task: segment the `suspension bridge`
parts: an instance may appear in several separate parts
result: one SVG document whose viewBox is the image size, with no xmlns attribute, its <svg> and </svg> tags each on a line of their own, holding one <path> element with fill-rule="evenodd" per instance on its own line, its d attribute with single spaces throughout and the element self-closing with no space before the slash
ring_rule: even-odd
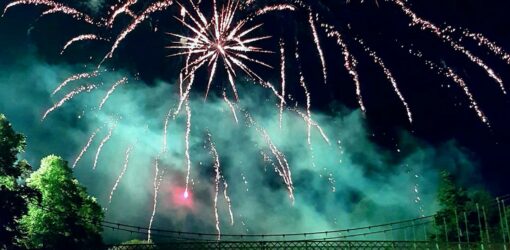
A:
<svg viewBox="0 0 510 250">
<path fill-rule="evenodd" d="M 150 235 L 153 239 L 157 239 L 157 243 L 109 245 L 106 249 L 118 250 L 145 249 L 437 249 L 457 249 L 505 250 L 510 249 L 510 231 L 508 223 L 510 208 L 506 208 L 505 201 L 510 199 L 510 194 L 498 198 L 493 202 L 487 205 L 467 204 L 451 211 L 443 211 L 433 215 L 375 225 L 344 229 L 324 231 L 297 233 L 267 234 L 222 234 L 178 231 L 165 229 L 143 227 L 107 221 L 102 222 L 105 230 L 112 230 L 146 237 Z"/>
</svg>

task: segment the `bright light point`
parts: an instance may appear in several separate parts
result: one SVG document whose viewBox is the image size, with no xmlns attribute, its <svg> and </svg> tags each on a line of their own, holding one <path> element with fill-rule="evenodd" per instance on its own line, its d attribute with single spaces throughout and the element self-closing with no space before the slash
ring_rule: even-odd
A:
<svg viewBox="0 0 510 250">
<path fill-rule="evenodd" d="M 186 200 L 189 196 L 188 191 L 186 191 L 183 193 L 183 196 Z"/>
</svg>

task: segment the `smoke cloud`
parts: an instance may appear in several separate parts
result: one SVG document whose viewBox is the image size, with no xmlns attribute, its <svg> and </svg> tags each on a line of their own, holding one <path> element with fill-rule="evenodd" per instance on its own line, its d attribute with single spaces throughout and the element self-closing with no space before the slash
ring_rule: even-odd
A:
<svg viewBox="0 0 510 250">
<path fill-rule="evenodd" d="M 293 110 L 285 110 L 280 130 L 277 103 L 268 90 L 240 80 L 240 99 L 236 113 L 240 120 L 237 124 L 229 107 L 221 97 L 211 96 L 205 102 L 202 95 L 191 96 L 192 122 L 190 144 L 191 159 L 190 194 L 189 200 L 183 200 L 181 196 L 185 186 L 186 170 L 184 134 L 186 126 L 185 112 L 169 122 L 168 131 L 168 150 L 161 159 L 160 167 L 164 174 L 161 184 L 154 227 L 188 231 L 215 232 L 214 205 L 214 170 L 207 137 L 210 133 L 220 156 L 221 171 L 226 181 L 234 215 L 234 225 L 231 227 L 226 201 L 220 193 L 218 203 L 222 233 L 272 233 L 318 231 L 369 225 L 431 214 L 436 210 L 435 196 L 439 170 L 448 169 L 468 174 L 473 172 L 473 162 L 455 142 L 448 142 L 438 147 L 433 147 L 402 131 L 398 150 L 382 148 L 372 141 L 361 112 L 336 107 L 337 113 L 312 112 L 312 117 L 322 128 L 330 141 L 328 145 L 316 128 L 312 128 L 311 149 L 307 142 L 307 122 Z M 8 63 L 2 63 L 0 70 L 0 112 L 5 113 L 15 129 L 28 137 L 28 148 L 24 156 L 36 169 L 42 157 L 51 153 L 63 156 L 72 164 L 91 134 L 99 128 L 96 138 L 75 169 L 75 175 L 107 210 L 106 220 L 144 226 L 148 225 L 153 203 L 154 162 L 162 148 L 164 118 L 170 108 L 175 108 L 178 101 L 178 86 L 173 82 L 161 82 L 150 86 L 122 72 L 104 72 L 98 78 L 73 82 L 61 92 L 52 97 L 51 93 L 58 84 L 74 73 L 94 70 L 94 66 L 50 65 L 40 60 L 29 52 Z M 265 129 L 279 150 L 285 154 L 290 165 L 295 191 L 295 204 L 291 202 L 284 182 L 274 169 L 269 148 L 256 126 Z M 63 97 L 64 93 L 80 85 L 92 83 L 99 85 L 97 91 L 78 95 L 41 122 L 42 113 Z M 126 150 L 131 144 L 133 149 L 129 159 L 128 168 L 109 205 L 108 196 L 124 164 Z M 92 170 L 96 150 L 100 141 L 107 135 L 109 126 L 116 121 L 117 125 L 110 140 L 104 146 L 96 169 Z M 100 112 L 97 107 L 112 85 L 124 76 L 130 77 L 129 83 L 119 86 Z M 136 236 L 105 230 L 106 242 L 120 242 Z M 258 125 L 247 123 L 243 110 L 251 115 Z"/>
</svg>

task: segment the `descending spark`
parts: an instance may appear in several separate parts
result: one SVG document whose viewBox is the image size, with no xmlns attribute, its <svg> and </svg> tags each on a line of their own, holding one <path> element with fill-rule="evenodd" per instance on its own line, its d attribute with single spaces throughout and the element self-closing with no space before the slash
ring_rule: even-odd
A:
<svg viewBox="0 0 510 250">
<path fill-rule="evenodd" d="M 191 112 L 188 101 L 187 101 L 185 105 L 186 113 L 187 117 L 186 124 L 185 145 L 185 151 L 187 170 L 186 179 L 186 183 L 184 195 L 185 198 L 188 198 L 189 176 L 190 178 L 191 162 L 189 148 L 190 147 L 189 143 L 191 130 Z"/>
<path fill-rule="evenodd" d="M 358 63 L 355 57 L 351 54 L 347 45 L 343 40 L 341 33 L 333 29 L 333 27 L 329 25 L 323 24 L 322 26 L 326 28 L 328 37 L 332 37 L 336 38 L 337 44 L 341 47 L 342 53 L 344 57 L 344 66 L 347 71 L 351 77 L 355 84 L 356 89 L 356 93 L 359 105 L 363 113 L 367 112 L 366 111 L 363 100 L 361 92 L 361 86 L 359 78 L 359 75 L 357 71 L 357 65 Z"/>
<path fill-rule="evenodd" d="M 273 143 L 271 138 L 263 128 L 259 127 L 249 113 L 245 112 L 245 116 L 249 124 L 253 125 L 257 131 L 261 134 L 262 137 L 269 147 L 270 151 L 275 157 L 278 162 L 278 167 L 274 169 L 282 178 L 287 187 L 288 192 L 290 200 L 294 203 L 294 189 L 290 167 L 287 160 L 285 156 Z"/>
<path fill-rule="evenodd" d="M 111 28 L 116 19 L 117 16 L 123 13 L 125 13 L 130 16 L 134 18 L 136 18 L 136 17 L 129 9 L 129 7 L 137 3 L 137 0 L 128 0 L 123 4 L 118 7 L 119 8 L 114 9 L 113 13 L 110 16 L 106 23 L 106 26 Z"/>
<path fill-rule="evenodd" d="M 84 79 L 87 79 L 98 76 L 99 71 L 92 71 L 94 72 L 86 73 L 82 73 L 74 75 L 64 80 L 52 93 L 52 95 L 54 95 L 58 92 L 64 87 L 68 84 L 73 81 Z"/>
<path fill-rule="evenodd" d="M 124 165 L 121 172 L 118 177 L 113 187 L 109 196 L 109 200 L 108 204 L 111 204 L 112 199 L 113 195 L 119 184 L 128 167 L 130 154 L 133 148 L 133 145 L 130 145 L 126 151 Z"/>
<path fill-rule="evenodd" d="M 116 121 L 113 125 L 110 126 L 108 133 L 103 139 L 100 143 L 97 149 L 94 160 L 93 169 L 94 170 L 95 170 L 97 165 L 99 156 L 103 147 L 110 139 L 117 124 L 116 125 Z"/>
<path fill-rule="evenodd" d="M 234 223 L 234 219 L 231 206 L 231 201 L 228 195 L 228 185 L 225 179 L 221 174 L 220 167 L 220 162 L 219 155 L 216 148 L 214 143 L 212 140 L 212 135 L 208 132 L 208 137 L 210 148 L 210 152 L 214 160 L 214 167 L 216 175 L 215 176 L 215 190 L 214 207 L 215 211 L 216 227 L 218 234 L 218 240 L 222 239 L 221 238 L 221 234 L 219 217 L 217 204 L 219 192 L 219 188 L 220 180 L 223 179 L 223 194 L 227 204 L 229 212 L 231 224 L 232 226 Z"/>
<path fill-rule="evenodd" d="M 103 106 L 109 98 L 110 96 L 116 89 L 119 85 L 124 84 L 128 81 L 127 77 L 124 77 L 118 81 L 112 85 L 112 86 L 105 96 L 102 100 L 99 106 L 99 110 L 101 110 Z"/>
<path fill-rule="evenodd" d="M 266 14 L 270 12 L 277 11 L 285 11 L 283 10 L 295 11 L 296 9 L 296 7 L 292 5 L 288 4 L 275 4 L 277 5 L 266 6 L 256 11 L 255 15 L 253 16 L 260 16 Z"/>
<path fill-rule="evenodd" d="M 321 47 L 320 42 L 319 36 L 315 25 L 313 15 L 311 11 L 309 14 L 309 22 L 311 30 L 312 30 L 313 38 L 315 44 L 321 61 L 323 74 L 325 85 L 327 82 L 327 72 L 326 63 L 323 51 Z"/>
<path fill-rule="evenodd" d="M 223 189 L 224 187 L 223 194 L 225 199 L 227 203 L 228 208 L 230 217 L 231 225 L 234 225 L 234 218 L 232 210 L 231 200 L 229 196 L 228 195 L 228 184 L 224 176 L 222 176 L 223 182 Z"/>
<path fill-rule="evenodd" d="M 460 44 L 456 42 L 450 37 L 446 33 L 445 31 L 429 21 L 425 20 L 420 17 L 415 13 L 407 6 L 403 0 L 391 0 L 398 5 L 407 16 L 411 18 L 411 25 L 417 25 L 423 30 L 429 31 L 450 45 L 453 49 L 462 53 L 470 59 L 474 63 L 485 70 L 489 77 L 495 80 L 499 85 L 503 93 L 506 94 L 506 90 L 503 84 L 503 80 L 495 73 L 493 69 L 488 66 L 483 60 L 476 56 L 470 51 Z"/>
<path fill-rule="evenodd" d="M 488 119 L 480 108 L 477 102 L 463 78 L 453 71 L 451 67 L 446 66 L 441 66 L 429 60 L 423 58 L 423 54 L 419 51 L 415 49 L 408 49 L 409 54 L 413 55 L 419 58 L 423 59 L 424 62 L 429 68 L 446 77 L 450 79 L 458 85 L 464 92 L 468 99 L 470 104 L 469 107 L 473 109 L 476 113 L 480 120 L 488 126 L 491 126 Z M 403 45 L 402 48 L 406 48 Z"/>
<path fill-rule="evenodd" d="M 306 99 L 306 110 L 307 116 L 306 120 L 307 124 L 307 141 L 309 146 L 311 147 L 311 109 L 311 96 L 308 90 L 308 88 L 306 84 L 300 61 L 299 48 L 299 42 L 296 42 L 296 48 L 295 57 L 298 63 L 299 73 L 300 80 L 299 78 L 299 80 L 300 84 L 304 91 Z"/>
<path fill-rule="evenodd" d="M 90 24 L 94 24 L 93 19 L 89 16 L 75 9 L 53 1 L 49 0 L 16 0 L 18 1 L 13 1 L 8 4 L 4 9 L 2 16 L 4 16 L 7 10 L 15 6 L 22 5 L 35 5 L 33 6 L 41 5 L 45 6 L 51 8 L 42 14 L 44 15 L 60 12 L 70 16 L 77 20 L 82 20 Z"/>
<path fill-rule="evenodd" d="M 411 110 L 410 110 L 409 106 L 401 92 L 394 77 L 392 73 L 385 65 L 383 61 L 377 54 L 377 53 L 365 45 L 364 41 L 361 39 L 354 39 L 359 42 L 363 48 L 374 61 L 377 64 L 381 67 L 386 77 L 391 83 L 393 87 L 394 92 L 396 93 L 400 100 L 403 106 L 405 107 L 409 122 L 411 123 L 413 122 Z"/>
<path fill-rule="evenodd" d="M 73 98 L 77 95 L 83 92 L 89 92 L 96 88 L 96 85 L 88 85 L 84 86 L 81 86 L 73 90 L 67 94 L 57 103 L 47 110 L 44 114 L 42 118 L 43 121 L 47 116 L 49 114 L 55 110 L 60 107 L 68 101 Z"/>
<path fill-rule="evenodd" d="M 476 41 L 479 45 L 483 45 L 496 55 L 497 55 L 508 64 L 510 64 L 510 54 L 508 53 L 501 47 L 494 42 L 485 37 L 483 34 L 477 33 L 473 33 L 466 29 L 462 32 L 465 37 L 468 37 Z M 448 32 L 452 29 L 447 29 Z"/>
<path fill-rule="evenodd" d="M 164 124 L 163 139 L 163 148 L 162 150 L 164 153 L 167 152 L 168 148 L 168 138 L 167 140 L 168 134 L 168 130 L 169 122 L 171 118 L 172 113 L 172 109 L 169 109 L 169 110 L 165 118 Z"/>
<path fill-rule="evenodd" d="M 283 114 L 284 103 L 286 82 L 285 71 L 285 44 L 283 40 L 280 40 L 280 65 L 281 85 L 281 94 L 282 98 L 280 104 L 280 108 L 279 123 L 280 129 L 282 128 Z"/>
<path fill-rule="evenodd" d="M 220 175 L 220 169 L 219 171 L 220 164 L 218 155 L 214 146 L 211 141 L 211 151 L 213 155 L 215 162 L 214 161 L 215 177 L 215 187 L 214 206 L 215 220 L 216 224 L 215 224 L 218 236 L 217 235 L 217 240 L 220 240 L 221 238 L 220 220 L 219 219 L 218 207 L 217 202 L 218 202 L 219 184 L 221 176 Z"/>
<path fill-rule="evenodd" d="M 106 41 L 107 39 L 102 38 L 94 34 L 82 34 L 71 39 L 67 42 L 63 48 L 60 53 L 62 55 L 68 47 L 76 42 L 80 41 L 89 40 L 104 40 Z"/>
<path fill-rule="evenodd" d="M 142 22 L 149 17 L 151 13 L 162 11 L 174 3 L 172 0 L 163 0 L 158 2 L 153 3 L 148 7 L 129 24 L 117 37 L 109 52 L 106 55 L 101 62 L 100 65 L 107 59 L 112 57 L 113 54 L 120 44 L 126 37 L 129 34 Z"/>
<path fill-rule="evenodd" d="M 159 156 L 155 161 L 155 173 L 153 185 L 154 189 L 153 206 L 153 208 L 149 223 L 148 230 L 148 241 L 151 242 L 151 232 L 154 219 L 155 216 L 158 203 L 158 195 L 160 186 L 163 178 L 164 172 L 163 170 L 161 174 L 160 175 L 159 164 Z"/>
<path fill-rule="evenodd" d="M 79 154 L 75 160 L 72 166 L 72 168 L 75 168 L 77 164 L 80 160 L 86 151 L 87 151 L 91 144 L 93 140 L 97 134 L 101 129 L 102 128 L 97 128 L 91 135 L 88 140 L 85 146 L 84 146 Z"/>
<path fill-rule="evenodd" d="M 330 145 L 331 145 L 330 141 L 328 137 L 319 124 L 312 119 L 308 119 L 308 118 L 307 114 L 304 113 L 299 110 L 294 108 L 293 110 L 301 116 L 305 121 L 306 122 L 310 122 L 310 124 L 316 128 L 320 134 L 323 139 Z"/>
<path fill-rule="evenodd" d="M 234 119 L 237 125 L 238 121 L 237 115 L 236 113 L 235 108 L 231 102 L 227 97 L 225 92 L 223 92 L 224 101 L 226 102 L 230 109 L 233 115 Z"/>
</svg>

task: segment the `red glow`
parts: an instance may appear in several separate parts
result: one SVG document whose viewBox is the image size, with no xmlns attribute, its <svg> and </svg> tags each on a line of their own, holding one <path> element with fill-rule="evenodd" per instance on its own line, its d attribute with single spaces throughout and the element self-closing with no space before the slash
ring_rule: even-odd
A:
<svg viewBox="0 0 510 250">
<path fill-rule="evenodd" d="M 180 207 L 194 208 L 193 207 L 193 193 L 186 189 L 182 187 L 173 187 L 171 194 L 172 194 L 172 202 L 175 206 Z"/>
</svg>

